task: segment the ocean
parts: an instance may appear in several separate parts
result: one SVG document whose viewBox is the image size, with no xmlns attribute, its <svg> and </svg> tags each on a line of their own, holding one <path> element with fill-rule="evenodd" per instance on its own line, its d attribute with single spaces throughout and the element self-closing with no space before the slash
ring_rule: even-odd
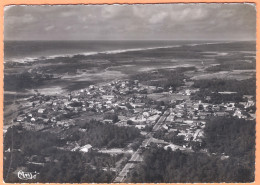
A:
<svg viewBox="0 0 260 185">
<path fill-rule="evenodd" d="M 4 61 L 6 62 L 10 61 L 15 62 L 21 62 L 19 63 L 34 61 L 38 59 L 45 59 L 58 57 L 63 56 L 71 56 L 79 54 L 84 55 L 94 55 L 100 53 L 114 54 L 123 52 L 132 51 L 146 50 L 151 49 L 173 47 L 179 47 L 185 45 L 193 45 L 209 43 L 219 43 L 216 41 L 4 41 Z"/>
</svg>

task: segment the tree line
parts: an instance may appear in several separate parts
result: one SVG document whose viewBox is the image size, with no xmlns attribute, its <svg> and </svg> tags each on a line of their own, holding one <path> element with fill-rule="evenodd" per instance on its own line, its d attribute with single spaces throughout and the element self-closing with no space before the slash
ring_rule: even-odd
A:
<svg viewBox="0 0 260 185">
<path fill-rule="evenodd" d="M 230 183 L 241 182 L 254 182 L 255 160 L 255 121 L 233 118 L 214 118 L 206 124 L 205 133 L 204 144 L 208 152 L 203 152 L 198 150 L 189 153 L 177 150 L 173 152 L 171 149 L 165 150 L 161 147 L 153 146 L 144 152 L 144 161 L 130 173 L 129 182 L 139 183 L 137 182 L 156 183 L 192 183 L 199 182 L 203 183 L 222 182 Z"/>
</svg>

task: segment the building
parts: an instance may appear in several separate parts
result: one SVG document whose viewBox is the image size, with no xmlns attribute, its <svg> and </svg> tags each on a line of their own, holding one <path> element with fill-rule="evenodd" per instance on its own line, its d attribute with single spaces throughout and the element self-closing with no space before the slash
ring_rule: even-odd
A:
<svg viewBox="0 0 260 185">
<path fill-rule="evenodd" d="M 222 117 L 230 115 L 226 112 L 215 112 L 214 115 L 217 116 Z"/>
<path fill-rule="evenodd" d="M 45 113 L 46 109 L 40 108 L 39 110 L 38 108 L 38 113 L 42 114 Z"/>
</svg>

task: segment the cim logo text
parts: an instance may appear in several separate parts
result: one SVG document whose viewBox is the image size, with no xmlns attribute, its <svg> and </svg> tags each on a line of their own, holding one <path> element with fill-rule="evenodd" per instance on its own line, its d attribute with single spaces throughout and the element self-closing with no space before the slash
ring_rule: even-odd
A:
<svg viewBox="0 0 260 185">
<path fill-rule="evenodd" d="M 18 173 L 18 178 L 22 180 L 29 180 L 36 179 L 36 176 L 40 173 L 35 172 L 37 171 L 33 172 L 23 172 L 21 169 Z"/>
</svg>

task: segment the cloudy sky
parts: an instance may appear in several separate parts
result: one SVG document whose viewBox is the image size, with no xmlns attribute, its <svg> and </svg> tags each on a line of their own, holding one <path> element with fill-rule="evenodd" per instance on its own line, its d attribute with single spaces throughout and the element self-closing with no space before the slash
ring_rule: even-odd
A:
<svg viewBox="0 0 260 185">
<path fill-rule="evenodd" d="M 256 38 L 256 11 L 254 6 L 249 4 L 222 4 L 182 4 L 120 5 L 66 5 L 60 6 L 56 5 L 52 6 L 9 6 L 5 7 L 4 20 L 4 36 L 5 40 L 102 40 L 106 39 L 113 40 L 137 40 L 141 39 L 148 40 L 198 40 L 202 39 L 209 40 L 251 40 Z"/>
</svg>

